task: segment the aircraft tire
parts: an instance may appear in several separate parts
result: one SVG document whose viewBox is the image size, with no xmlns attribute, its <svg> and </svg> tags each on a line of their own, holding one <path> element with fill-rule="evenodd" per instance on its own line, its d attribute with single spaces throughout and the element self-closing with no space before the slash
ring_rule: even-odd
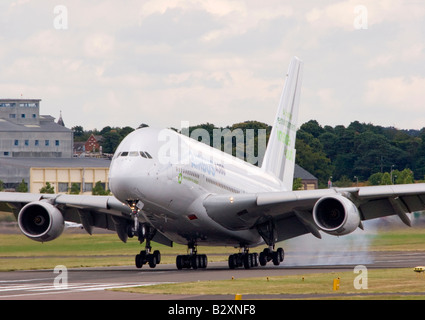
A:
<svg viewBox="0 0 425 320">
<path fill-rule="evenodd" d="M 237 255 L 235 254 L 231 254 L 233 255 L 229 255 L 228 261 L 229 269 L 233 269 L 237 268 Z"/>
<path fill-rule="evenodd" d="M 141 258 L 140 254 L 137 254 L 135 257 L 135 264 L 137 268 L 142 268 L 143 264 L 141 261 Z"/>
<path fill-rule="evenodd" d="M 266 256 L 265 252 L 261 252 L 259 255 L 259 262 L 261 266 L 265 266 L 267 263 L 267 254 Z"/>
<path fill-rule="evenodd" d="M 182 255 L 178 255 L 176 258 L 176 265 L 178 270 L 182 270 L 184 266 L 183 260 L 183 256 Z"/>
<path fill-rule="evenodd" d="M 155 268 L 157 264 L 157 262 L 156 255 L 153 254 L 149 254 L 148 257 L 148 263 L 150 268 Z"/>
<path fill-rule="evenodd" d="M 161 260 L 161 255 L 159 250 L 155 250 L 153 253 L 153 255 L 154 255 L 156 259 L 156 263 L 159 264 Z"/>
</svg>

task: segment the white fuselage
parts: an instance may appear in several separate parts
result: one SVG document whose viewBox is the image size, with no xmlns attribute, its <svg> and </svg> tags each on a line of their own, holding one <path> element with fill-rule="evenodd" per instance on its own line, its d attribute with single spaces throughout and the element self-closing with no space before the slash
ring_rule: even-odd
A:
<svg viewBox="0 0 425 320">
<path fill-rule="evenodd" d="M 168 129 L 162 130 L 143 128 L 133 132 L 124 139 L 117 149 L 110 167 L 109 186 L 115 197 L 125 203 L 129 200 L 138 200 L 143 203 L 142 219 L 149 222 L 158 230 L 174 242 L 185 244 L 191 241 L 208 245 L 255 246 L 263 242 L 256 229 L 231 231 L 218 224 L 209 217 L 203 205 L 203 200 L 212 194 L 252 193 L 283 190 L 282 182 L 262 169 L 207 145 Z"/>
</svg>

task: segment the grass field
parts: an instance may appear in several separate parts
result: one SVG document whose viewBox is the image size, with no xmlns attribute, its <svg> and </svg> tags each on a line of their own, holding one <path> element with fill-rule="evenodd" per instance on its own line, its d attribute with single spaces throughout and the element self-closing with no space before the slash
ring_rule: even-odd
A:
<svg viewBox="0 0 425 320">
<path fill-rule="evenodd" d="M 127 243 L 122 243 L 118 238 L 116 234 L 96 234 L 90 235 L 83 233 L 65 233 L 54 241 L 42 243 L 33 241 L 20 234 L 0 234 L 0 271 L 24 270 L 37 269 L 50 269 L 60 264 L 65 265 L 69 268 L 80 267 L 112 266 L 127 265 L 134 265 L 134 257 L 140 250 L 144 249 L 144 245 L 140 245 L 136 239 L 129 239 Z M 161 263 L 175 263 L 176 255 L 181 254 L 186 254 L 187 250 L 186 246 L 176 245 L 169 247 L 160 244 L 154 243 L 153 248 L 161 251 Z M 222 261 L 226 259 L 230 253 L 237 252 L 234 248 L 206 247 L 201 252 L 209 255 L 209 261 Z"/>
<path fill-rule="evenodd" d="M 355 278 L 359 275 L 351 271 L 332 273 L 313 273 L 302 275 L 282 276 L 223 280 L 219 281 L 205 281 L 157 285 L 131 288 L 117 289 L 121 291 L 149 294 L 180 294 L 187 291 L 192 295 L 232 295 L 239 294 L 243 295 L 256 294 L 263 294 L 265 299 L 269 295 L 285 294 L 304 295 L 310 298 L 316 298 L 325 295 L 326 299 L 333 298 L 341 298 L 342 293 L 344 299 L 368 298 L 373 299 L 425 299 L 425 276 L 414 272 L 410 267 L 401 269 L 376 269 L 368 270 L 367 289 L 357 290 L 354 285 Z M 339 278 L 340 283 L 338 291 L 333 289 L 333 280 Z M 368 296 L 361 296 L 367 292 Z"/>
</svg>

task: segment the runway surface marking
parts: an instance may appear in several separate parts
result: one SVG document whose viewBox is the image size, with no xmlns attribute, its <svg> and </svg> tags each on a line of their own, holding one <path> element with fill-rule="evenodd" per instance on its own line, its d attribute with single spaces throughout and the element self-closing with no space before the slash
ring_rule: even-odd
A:
<svg viewBox="0 0 425 320">
<path fill-rule="evenodd" d="M 93 291 L 102 291 L 107 289 L 122 288 L 141 286 L 149 286 L 159 284 L 159 282 L 139 283 L 69 283 L 65 286 L 55 286 L 52 282 L 48 283 L 45 282 L 41 283 L 33 283 L 21 284 L 24 282 L 31 282 L 43 280 L 50 280 L 52 279 L 32 279 L 20 280 L 0 281 L 0 292 L 9 292 L 0 296 L 0 299 L 5 298 L 21 297 L 26 296 L 48 294 L 58 294 Z"/>
</svg>

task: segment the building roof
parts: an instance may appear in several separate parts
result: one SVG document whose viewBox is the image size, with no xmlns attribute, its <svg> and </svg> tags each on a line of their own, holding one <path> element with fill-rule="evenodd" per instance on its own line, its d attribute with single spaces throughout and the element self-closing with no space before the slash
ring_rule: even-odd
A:
<svg viewBox="0 0 425 320">
<path fill-rule="evenodd" d="M 57 124 L 61 125 L 61 126 L 65 127 L 65 126 L 62 116 L 62 112 L 60 112 L 60 116 L 57 122 Z"/>
<path fill-rule="evenodd" d="M 296 163 L 294 173 L 294 178 L 300 178 L 304 180 L 318 180 L 317 178 L 307 171 L 298 165 Z"/>
<path fill-rule="evenodd" d="M 54 117 L 41 115 L 39 124 L 17 124 L 7 120 L 8 119 L 0 119 L 0 132 L 71 132 L 72 130 L 58 124 L 53 121 Z"/>
</svg>

